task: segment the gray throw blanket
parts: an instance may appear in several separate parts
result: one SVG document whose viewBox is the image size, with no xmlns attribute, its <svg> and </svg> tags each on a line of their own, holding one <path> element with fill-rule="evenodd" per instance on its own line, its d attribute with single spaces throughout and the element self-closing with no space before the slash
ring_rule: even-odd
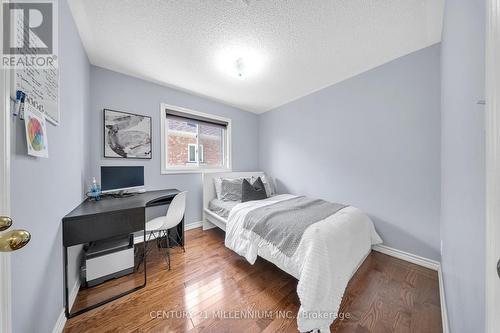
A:
<svg viewBox="0 0 500 333">
<path fill-rule="evenodd" d="M 262 238 L 273 244 L 283 253 L 288 257 L 292 257 L 296 250 L 306 229 L 311 225 L 324 219 L 336 213 L 340 210 L 346 207 L 346 205 L 336 203 L 332 203 L 318 199 L 312 199 L 302 196 L 289 199 L 272 204 L 254 209 L 247 214 L 244 221 L 243 227 L 257 234 Z"/>
</svg>

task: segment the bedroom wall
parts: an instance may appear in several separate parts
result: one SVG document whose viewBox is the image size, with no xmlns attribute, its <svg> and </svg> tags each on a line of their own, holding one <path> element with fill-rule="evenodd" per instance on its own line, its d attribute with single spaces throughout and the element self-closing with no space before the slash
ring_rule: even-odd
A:
<svg viewBox="0 0 500 333">
<path fill-rule="evenodd" d="M 483 332 L 485 327 L 485 285 L 485 166 L 484 105 L 478 105 L 477 101 L 485 99 L 485 1 L 475 1 L 459 0 L 446 2 L 445 9 L 442 42 L 442 56 L 441 61 L 442 77 L 442 189 L 441 232 L 443 243 L 442 266 L 450 329 L 453 333 L 470 332 Z"/>
<path fill-rule="evenodd" d="M 254 114 L 200 97 L 98 67 L 91 65 L 90 78 L 89 140 L 90 154 L 90 175 L 100 176 L 100 165 L 145 165 L 145 183 L 147 189 L 156 189 L 175 188 L 188 191 L 186 218 L 186 224 L 202 221 L 202 177 L 201 173 L 162 175 L 160 161 L 160 103 L 164 103 L 184 107 L 198 111 L 227 117 L 232 119 L 232 161 L 233 171 L 256 171 L 258 167 L 258 116 Z M 153 129 L 153 158 L 149 160 L 138 160 L 104 159 L 103 154 L 103 108 L 106 108 L 151 116 Z"/>
<path fill-rule="evenodd" d="M 14 120 L 12 124 L 12 146 L 11 189 L 12 215 L 15 222 L 15 227 L 29 230 L 32 234 L 32 239 L 26 247 L 12 254 L 12 296 L 13 332 L 51 332 L 63 308 L 63 272 L 61 218 L 76 206 L 83 200 L 85 174 L 87 173 L 85 159 L 87 137 L 84 115 L 88 111 L 89 91 L 89 62 L 80 40 L 66 1 L 59 1 L 58 11 L 59 37 L 60 98 L 61 120 L 60 126 L 47 125 L 49 149 L 49 159 L 28 157 L 27 155 L 23 121 Z"/>
<path fill-rule="evenodd" d="M 277 178 L 280 191 L 313 196 L 357 206 L 369 214 L 386 245 L 439 261 L 440 255 L 439 219 L 440 210 L 440 45 L 435 45 L 406 56 L 277 108 L 260 116 L 260 168 Z"/>
</svg>

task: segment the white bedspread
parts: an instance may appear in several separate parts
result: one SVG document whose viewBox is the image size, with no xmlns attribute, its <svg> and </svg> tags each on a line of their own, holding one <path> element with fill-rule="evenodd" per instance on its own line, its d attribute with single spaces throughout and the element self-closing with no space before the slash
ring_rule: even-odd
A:
<svg viewBox="0 0 500 333">
<path fill-rule="evenodd" d="M 294 197 L 293 195 L 284 194 L 258 201 L 250 201 L 236 205 L 229 214 L 226 228 L 225 245 L 237 253 L 246 258 L 249 263 L 254 264 L 258 255 L 272 262 L 280 268 L 298 279 L 297 291 L 301 304 L 297 318 L 298 327 L 301 332 L 319 329 L 323 332 L 329 332 L 329 327 L 336 317 L 347 283 L 369 253 L 371 249 L 371 245 L 381 243 L 381 239 L 375 230 L 372 222 L 368 216 L 357 208 L 350 206 L 343 209 L 331 216 L 314 224 L 307 228 L 295 253 L 292 257 L 287 257 L 272 244 L 266 241 L 256 234 L 243 228 L 243 224 L 246 214 L 253 209 Z"/>
</svg>

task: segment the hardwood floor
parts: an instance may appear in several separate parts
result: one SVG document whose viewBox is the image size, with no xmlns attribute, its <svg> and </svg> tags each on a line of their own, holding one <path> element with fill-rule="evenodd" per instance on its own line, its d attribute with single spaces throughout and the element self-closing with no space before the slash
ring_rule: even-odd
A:
<svg viewBox="0 0 500 333">
<path fill-rule="evenodd" d="M 224 246 L 224 233 L 216 228 L 205 232 L 200 229 L 186 231 L 186 254 L 177 248 L 172 250 L 172 270 L 168 272 L 166 263 L 155 249 L 149 256 L 147 264 L 148 274 L 147 286 L 139 291 L 67 321 L 64 332 L 264 332 L 297 332 L 295 315 L 300 305 L 295 291 L 297 280 L 261 258 L 253 265 L 248 264 L 245 260 Z M 438 280 L 436 272 L 373 251 L 351 280 L 344 296 L 340 311 L 345 318 L 336 320 L 331 327 L 331 332 L 354 332 L 358 333 L 375 332 L 442 332 Z M 247 318 L 234 319 L 246 314 Z M 248 314 L 253 314 L 255 318 L 248 318 Z"/>
</svg>

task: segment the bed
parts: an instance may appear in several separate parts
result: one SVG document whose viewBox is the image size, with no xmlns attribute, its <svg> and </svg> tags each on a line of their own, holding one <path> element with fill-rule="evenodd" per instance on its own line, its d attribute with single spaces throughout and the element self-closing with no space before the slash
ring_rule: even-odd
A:
<svg viewBox="0 0 500 333">
<path fill-rule="evenodd" d="M 264 176 L 264 172 L 239 172 L 235 173 L 219 173 L 205 174 L 203 180 L 204 229 L 218 227 L 225 231 L 225 245 L 253 264 L 258 255 L 298 279 L 297 291 L 301 304 L 297 319 L 298 327 L 301 332 L 316 330 L 329 333 L 329 326 L 335 320 L 347 283 L 370 252 L 372 245 L 382 242 L 369 217 L 358 208 L 289 194 L 277 194 L 265 199 L 240 203 L 236 202 L 227 203 L 217 199 L 214 183 L 214 178 L 255 178 Z M 265 224 L 261 221 L 273 221 Z"/>
</svg>

